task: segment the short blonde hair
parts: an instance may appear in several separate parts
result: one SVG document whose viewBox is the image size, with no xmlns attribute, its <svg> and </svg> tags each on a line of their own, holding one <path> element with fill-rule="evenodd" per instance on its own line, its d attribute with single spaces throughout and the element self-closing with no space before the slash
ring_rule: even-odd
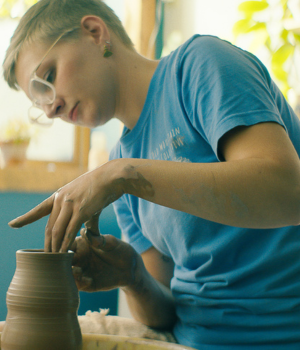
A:
<svg viewBox="0 0 300 350">
<path fill-rule="evenodd" d="M 20 52 L 24 45 L 34 41 L 41 42 L 53 41 L 64 32 L 78 26 L 79 29 L 82 17 L 89 15 L 95 15 L 101 18 L 106 24 L 117 36 L 125 46 L 133 50 L 133 44 L 126 32 L 121 22 L 112 9 L 106 5 L 103 1 L 99 0 L 40 0 L 28 10 L 22 18 L 11 39 L 3 64 L 3 74 L 5 80 L 12 89 L 19 90 L 18 84 L 15 74 L 15 66 Z"/>
</svg>

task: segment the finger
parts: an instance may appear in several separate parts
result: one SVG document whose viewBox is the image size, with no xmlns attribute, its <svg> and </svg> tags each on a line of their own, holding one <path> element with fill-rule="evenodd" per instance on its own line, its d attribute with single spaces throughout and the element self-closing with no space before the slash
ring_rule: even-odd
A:
<svg viewBox="0 0 300 350">
<path fill-rule="evenodd" d="M 102 256 L 103 251 L 104 252 L 110 252 L 116 249 L 119 245 L 121 241 L 114 236 L 109 234 L 102 235 L 98 236 L 93 236 L 88 232 L 86 235 L 87 239 L 89 239 L 91 247 L 91 249 L 95 252 L 99 252 L 98 256 Z"/>
<path fill-rule="evenodd" d="M 99 226 L 99 219 L 101 212 L 97 212 L 99 213 L 95 213 L 89 220 L 85 222 L 85 225 L 86 229 L 92 232 L 94 236 L 100 235 Z"/>
<path fill-rule="evenodd" d="M 93 291 L 92 285 L 93 283 L 93 279 L 89 277 L 84 276 L 83 275 L 79 284 L 78 282 L 77 289 L 83 291 Z"/>
<path fill-rule="evenodd" d="M 55 223 L 57 216 L 58 218 L 60 208 L 59 207 L 54 205 L 52 209 L 52 211 L 48 219 L 45 229 L 45 233 L 44 250 L 46 252 L 51 252 L 52 250 L 52 229 Z"/>
<path fill-rule="evenodd" d="M 84 223 L 86 228 L 85 231 L 81 232 L 82 237 L 83 237 L 88 240 L 88 242 L 98 248 L 104 247 L 106 242 L 102 235 L 100 234 L 99 227 L 99 222 L 100 212 L 95 214 L 94 214 L 91 219 Z"/>
<path fill-rule="evenodd" d="M 49 227 L 49 218 L 46 226 L 45 229 L 45 234 L 44 247 L 44 251 L 47 252 L 51 252 L 51 247 L 52 237 L 51 230 L 47 227 Z"/>
<path fill-rule="evenodd" d="M 70 223 L 72 217 L 73 211 L 73 206 L 69 205 L 62 205 L 64 206 L 60 209 L 52 227 L 51 232 L 51 236 L 52 238 L 51 243 L 51 247 L 53 252 L 58 252 L 61 248 L 63 240 L 64 242 L 65 237 L 67 234 L 67 229 Z"/>
<path fill-rule="evenodd" d="M 81 237 L 76 237 L 74 241 L 70 247 L 68 248 L 74 252 L 74 255 L 72 261 L 72 266 L 80 266 L 87 256 L 90 250 L 90 245 L 86 240 Z M 81 229 L 84 230 L 86 229 Z"/>
<path fill-rule="evenodd" d="M 63 239 L 60 250 L 58 251 L 63 252 L 67 252 L 68 250 L 72 245 L 82 225 L 82 222 L 78 221 L 78 219 L 77 217 L 73 215 L 66 229 L 64 238 Z"/>
<path fill-rule="evenodd" d="M 12 220 L 8 223 L 9 226 L 15 228 L 19 228 L 36 221 L 40 219 L 45 216 L 49 215 L 52 211 L 54 198 L 54 194 L 35 207 L 25 214 L 16 218 Z"/>
<path fill-rule="evenodd" d="M 79 278 L 82 276 L 82 269 L 79 267 L 74 266 L 73 265 L 72 270 L 74 277 Z"/>
<path fill-rule="evenodd" d="M 82 239 L 81 237 L 76 237 L 74 241 L 70 247 L 68 248 L 71 250 L 75 253 L 76 253 L 81 243 L 79 243 L 83 240 Z M 82 230 L 84 230 L 83 228 Z"/>
<path fill-rule="evenodd" d="M 45 252 L 47 252 L 56 251 L 52 245 L 53 245 L 53 235 L 55 231 L 53 233 L 53 229 L 55 226 L 56 221 L 60 214 L 61 210 L 61 205 L 57 200 L 58 196 L 57 195 L 58 191 L 53 197 L 53 201 L 52 210 L 45 228 L 45 237 L 44 248 Z"/>
<path fill-rule="evenodd" d="M 100 249 L 104 250 L 106 246 L 106 235 L 96 234 L 95 236 L 94 233 L 88 229 L 84 232 L 84 234 L 85 238 L 89 241 L 93 248 Z"/>
<path fill-rule="evenodd" d="M 72 269 L 75 282 L 77 286 L 78 290 L 89 290 L 93 282 L 92 278 L 84 276 L 81 268 L 79 267 L 73 267 Z"/>
</svg>

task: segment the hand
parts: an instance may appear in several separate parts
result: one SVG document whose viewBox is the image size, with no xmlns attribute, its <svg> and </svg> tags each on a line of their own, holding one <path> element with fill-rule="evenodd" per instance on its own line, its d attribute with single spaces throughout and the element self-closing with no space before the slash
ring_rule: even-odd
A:
<svg viewBox="0 0 300 350">
<path fill-rule="evenodd" d="M 102 166 L 81 176 L 60 189 L 40 204 L 25 214 L 13 220 L 9 224 L 11 227 L 18 228 L 31 223 L 45 216 L 50 214 L 47 225 L 45 229 L 45 241 L 44 250 L 56 252 L 60 251 L 66 252 L 72 244 L 78 232 L 84 223 L 88 226 L 91 219 L 95 228 L 98 224 L 94 219 L 95 214 L 98 218 L 103 208 L 121 196 L 123 192 L 119 184 L 113 181 L 113 174 L 114 168 L 109 165 L 111 161 Z"/>
<path fill-rule="evenodd" d="M 103 291 L 134 284 L 135 280 L 135 275 L 137 267 L 141 264 L 143 265 L 141 257 L 138 254 L 130 245 L 118 239 L 111 235 L 100 235 L 99 230 L 95 231 L 87 228 L 81 230 L 81 237 L 77 237 L 71 248 L 75 253 L 73 261 L 73 272 L 76 283 L 79 290 L 90 292 Z"/>
</svg>

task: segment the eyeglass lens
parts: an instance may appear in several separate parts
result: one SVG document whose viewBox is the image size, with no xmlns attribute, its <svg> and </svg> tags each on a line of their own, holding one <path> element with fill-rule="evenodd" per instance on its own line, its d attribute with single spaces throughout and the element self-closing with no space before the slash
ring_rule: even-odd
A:
<svg viewBox="0 0 300 350">
<path fill-rule="evenodd" d="M 41 106 L 45 104 L 52 104 L 55 98 L 55 93 L 50 85 L 48 85 L 39 80 L 33 79 L 31 82 L 31 94 L 34 102 L 36 106 Z"/>
</svg>

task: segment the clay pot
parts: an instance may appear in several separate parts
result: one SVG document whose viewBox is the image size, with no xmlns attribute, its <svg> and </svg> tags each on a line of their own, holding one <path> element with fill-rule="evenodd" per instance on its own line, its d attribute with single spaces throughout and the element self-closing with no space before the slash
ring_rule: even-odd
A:
<svg viewBox="0 0 300 350">
<path fill-rule="evenodd" d="M 77 312 L 79 304 L 79 296 L 72 272 L 71 267 L 73 252 L 63 253 L 47 253 L 41 250 L 19 250 L 16 252 L 17 262 L 17 267 L 13 278 L 8 290 L 6 299 L 8 312 L 5 325 L 1 339 L 1 350 L 78 350 L 82 348 L 82 336 L 77 316 Z"/>
</svg>

